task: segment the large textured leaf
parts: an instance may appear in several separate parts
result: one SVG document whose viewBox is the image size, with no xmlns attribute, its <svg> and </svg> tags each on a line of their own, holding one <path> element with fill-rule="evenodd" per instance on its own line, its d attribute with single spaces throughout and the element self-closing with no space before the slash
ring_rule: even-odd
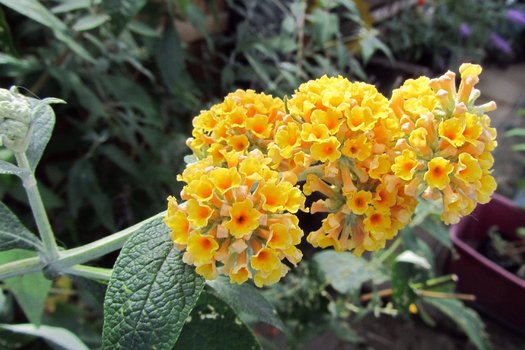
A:
<svg viewBox="0 0 525 350">
<path fill-rule="evenodd" d="M 103 0 L 102 5 L 105 11 L 111 18 L 111 22 L 112 28 L 115 34 L 119 34 L 142 8 L 146 4 L 146 0 Z"/>
<path fill-rule="evenodd" d="M 26 152 L 31 168 L 34 171 L 38 163 L 51 136 L 55 122 L 55 115 L 53 109 L 47 104 L 52 103 L 63 103 L 63 101 L 57 99 L 47 100 L 38 100 L 30 98 L 30 101 L 33 111 L 31 127 L 32 132 L 31 139 Z"/>
<path fill-rule="evenodd" d="M 318 265 L 321 272 L 325 275 L 327 282 L 331 284 L 335 290 L 341 293 L 347 293 L 353 290 L 360 288 L 363 283 L 369 280 L 374 280 L 377 284 L 383 281 L 387 278 L 378 268 L 377 266 L 361 257 L 358 257 L 350 253 L 346 252 L 339 253 L 332 250 L 325 250 L 315 255 L 314 260 Z"/>
<path fill-rule="evenodd" d="M 35 325 L 40 325 L 46 299 L 51 285 L 51 281 L 45 278 L 42 272 L 38 272 L 15 277 L 7 278 L 4 282 L 6 286 L 13 294 L 23 310 L 28 319 Z M 8 251 L 0 252 L 0 264 L 35 256 L 34 252 L 18 249 L 12 249 Z"/>
<path fill-rule="evenodd" d="M 461 301 L 454 299 L 432 298 L 425 298 L 424 301 L 429 304 L 435 307 L 457 324 L 457 326 L 463 330 L 473 344 L 480 350 L 487 350 L 492 349 L 486 332 L 484 323 L 475 311 L 465 306 Z"/>
<path fill-rule="evenodd" d="M 278 317 L 272 306 L 260 293 L 255 287 L 247 283 L 241 285 L 231 284 L 226 278 L 219 278 L 208 283 L 215 292 L 216 295 L 230 306 L 243 321 L 248 324 L 252 322 L 263 322 L 273 326 L 284 331 L 284 325 Z"/>
<path fill-rule="evenodd" d="M 193 268 L 182 262 L 182 253 L 177 250 L 169 238 L 169 231 L 163 222 L 161 217 L 142 226 L 125 244 L 115 265 L 105 298 L 104 310 L 103 349 L 172 349 L 178 338 L 185 321 L 198 299 L 204 285 L 203 279 L 195 274 Z"/>
<path fill-rule="evenodd" d="M 32 324 L 27 324 L 5 325 L 0 325 L 0 328 L 15 333 L 39 337 L 65 350 L 88 350 L 88 347 L 75 335 L 66 329 L 62 328 L 43 325 L 37 327 Z"/>
<path fill-rule="evenodd" d="M 260 347 L 251 331 L 241 322 L 237 318 L 234 311 L 225 303 L 212 294 L 206 293 L 202 293 L 185 326 L 175 347 L 176 350 L 222 350 L 241 349 L 245 350 L 256 349 L 260 349 Z"/>
<path fill-rule="evenodd" d="M 35 235 L 26 229 L 22 223 L 18 219 L 12 211 L 0 201 L 0 251 L 9 250 L 9 249 L 18 248 L 33 250 L 41 250 L 41 243 Z"/>
</svg>

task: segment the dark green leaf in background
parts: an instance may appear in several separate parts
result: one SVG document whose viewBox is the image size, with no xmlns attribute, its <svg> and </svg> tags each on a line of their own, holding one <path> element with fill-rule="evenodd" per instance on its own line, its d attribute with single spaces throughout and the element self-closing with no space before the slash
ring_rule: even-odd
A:
<svg viewBox="0 0 525 350">
<path fill-rule="evenodd" d="M 29 321 L 37 326 L 40 325 L 46 299 L 51 285 L 51 281 L 45 278 L 42 272 L 38 272 L 15 277 L 8 278 L 4 281 L 7 289 L 11 291 L 23 310 Z M 8 251 L 0 252 L 0 264 L 22 259 L 37 256 L 34 252 L 18 249 L 13 249 Z"/>
<path fill-rule="evenodd" d="M 116 262 L 106 295 L 104 306 L 104 312 L 103 349 L 172 349 L 176 342 L 186 320 L 198 299 L 204 285 L 203 279 L 195 274 L 193 268 L 182 262 L 182 253 L 176 249 L 169 237 L 169 230 L 163 222 L 161 217 L 144 225 L 126 242 Z"/>
<path fill-rule="evenodd" d="M 6 20 L 4 12 L 2 8 L 0 8 L 0 51 L 9 55 L 17 56 L 16 51 L 13 44 L 13 40 L 11 35 L 11 31 L 9 25 Z"/>
<path fill-rule="evenodd" d="M 159 40 L 156 50 L 156 60 L 162 79 L 164 83 L 173 94 L 177 91 L 177 83 L 185 67 L 185 50 L 182 49 L 180 38 L 176 29 L 172 25 L 168 25 L 162 36 Z"/>
<path fill-rule="evenodd" d="M 248 283 L 240 285 L 230 283 L 227 279 L 222 277 L 208 282 L 217 296 L 229 305 L 242 320 L 247 324 L 255 322 L 264 322 L 277 328 L 284 331 L 284 325 L 277 315 L 272 306 L 258 290 Z"/>
<path fill-rule="evenodd" d="M 488 335 L 485 330 L 485 325 L 477 313 L 472 309 L 467 307 L 460 301 L 455 299 L 433 298 L 426 297 L 423 301 L 435 307 L 453 321 L 457 326 L 463 330 L 473 344 L 480 350 L 489 350 L 491 347 L 488 337 Z"/>
<path fill-rule="evenodd" d="M 105 13 L 109 15 L 111 19 L 111 25 L 114 32 L 117 36 L 127 25 L 142 8 L 146 4 L 146 0 L 102 0 L 102 7 Z"/>
<path fill-rule="evenodd" d="M 10 250 L 14 248 L 19 248 L 38 251 L 42 248 L 41 243 L 35 235 L 25 228 L 25 227 L 18 219 L 14 213 L 12 213 L 10 209 L 1 202 L 0 203 L 0 251 Z"/>
<path fill-rule="evenodd" d="M 260 349 L 260 346 L 249 328 L 238 319 L 234 311 L 229 305 L 212 294 L 204 292 L 201 295 L 187 322 L 175 347 L 176 350 L 225 350 L 240 349 L 245 350 Z"/>
</svg>

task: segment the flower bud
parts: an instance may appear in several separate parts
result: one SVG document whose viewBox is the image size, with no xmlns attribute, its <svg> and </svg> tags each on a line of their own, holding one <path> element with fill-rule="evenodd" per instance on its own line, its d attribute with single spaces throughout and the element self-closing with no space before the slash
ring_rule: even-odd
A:
<svg viewBox="0 0 525 350">
<path fill-rule="evenodd" d="M 27 138 L 31 122 L 31 108 L 28 99 L 17 92 L 13 87 L 12 90 L 0 89 L 0 144 L 16 152 L 24 152 L 27 146 Z"/>
</svg>

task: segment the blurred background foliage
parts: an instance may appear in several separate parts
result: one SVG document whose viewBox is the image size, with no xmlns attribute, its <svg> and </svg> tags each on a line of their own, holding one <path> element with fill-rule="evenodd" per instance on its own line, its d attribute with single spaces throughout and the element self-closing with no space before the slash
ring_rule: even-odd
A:
<svg viewBox="0 0 525 350">
<path fill-rule="evenodd" d="M 523 56 L 525 24 L 509 10 L 525 11 L 523 1 L 479 1 L 285 0 L 0 0 L 0 82 L 4 88 L 16 84 L 25 95 L 63 98 L 69 104 L 55 107 L 57 118 L 54 134 L 38 170 L 39 186 L 58 239 L 67 248 L 87 243 L 164 210 L 166 196 L 181 191 L 175 176 L 183 170 L 192 117 L 237 88 L 249 88 L 283 97 L 290 94 L 303 82 L 328 73 L 377 84 L 385 93 L 407 78 L 456 67 L 460 61 L 480 62 L 487 59 L 504 64 Z M 432 318 L 424 313 L 429 301 L 421 290 L 431 288 L 433 292 L 451 291 L 451 279 L 430 287 L 426 283 L 438 277 L 436 256 L 427 241 L 437 241 L 444 250 L 451 246 L 447 231 L 435 221 L 429 208 L 423 208 L 424 215 L 414 222 L 431 234 L 422 238 L 408 230 L 400 237 L 400 245 L 382 255 L 357 258 L 349 254 L 331 257 L 330 252 L 310 253 L 303 265 L 267 294 L 289 326 L 288 344 L 298 346 L 323 329 L 320 322 L 345 341 L 358 342 L 361 338 L 341 321 L 352 315 L 356 321 L 368 314 L 401 314 L 408 317 L 409 305 L 416 304 L 424 321 L 433 325 Z M 100 345 L 102 287 L 82 280 L 60 281 L 54 283 L 52 292 L 61 298 L 47 299 L 44 323 L 70 328 L 92 347 Z M 457 299 L 430 306 L 450 315 L 458 315 L 459 324 L 481 350 L 485 345 L 481 323 Z M 0 174 L 0 201 L 7 203 L 31 226 L 25 195 L 16 179 Z M 23 321 L 22 313 L 13 311 L 13 296 L 0 294 L 1 322 Z M 363 267 L 357 275 L 354 270 L 336 272 L 354 276 L 341 286 L 332 272 L 336 266 Z M 402 281 L 383 295 L 377 293 L 395 279 Z M 405 249 L 424 258 L 398 258 Z M 13 162 L 13 154 L 0 149 L 0 158 Z M 99 263 L 111 267 L 115 255 Z M 390 296 L 396 307 L 381 298 Z"/>
</svg>

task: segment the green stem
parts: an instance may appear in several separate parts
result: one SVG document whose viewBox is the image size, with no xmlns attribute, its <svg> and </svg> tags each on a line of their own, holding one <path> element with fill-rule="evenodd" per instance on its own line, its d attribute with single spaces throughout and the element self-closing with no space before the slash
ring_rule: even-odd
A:
<svg viewBox="0 0 525 350">
<path fill-rule="evenodd" d="M 166 212 L 162 212 L 158 214 L 121 231 L 88 244 L 75 248 L 59 252 L 59 257 L 48 265 L 57 273 L 61 273 L 70 269 L 72 266 L 85 263 L 98 258 L 121 248 L 129 237 L 144 224 L 151 221 L 156 218 L 164 216 Z M 14 261 L 0 266 L 0 280 L 10 277 L 21 275 L 42 270 L 47 265 L 37 257 Z"/>
<path fill-rule="evenodd" d="M 132 233 L 145 224 L 159 217 L 165 216 L 166 211 L 158 214 L 123 230 L 98 240 L 82 246 L 61 252 L 58 260 L 52 265 L 57 271 L 75 265 L 84 263 L 98 258 L 121 248 Z"/>
<path fill-rule="evenodd" d="M 111 269 L 81 265 L 75 265 L 67 269 L 63 272 L 70 275 L 78 276 L 98 281 L 109 281 L 113 270 Z"/>
<path fill-rule="evenodd" d="M 14 277 L 20 275 L 32 273 L 40 271 L 44 266 L 44 264 L 39 257 L 33 257 L 19 260 L 0 265 L 0 281 L 10 277 Z"/>
<path fill-rule="evenodd" d="M 387 250 L 382 253 L 377 259 L 378 262 L 382 263 L 388 259 L 397 249 L 400 245 L 402 241 L 400 238 L 401 237 L 398 237 Z"/>
<path fill-rule="evenodd" d="M 39 192 L 37 186 L 37 182 L 26 155 L 25 153 L 15 153 L 16 160 L 20 168 L 26 170 L 22 176 L 23 184 L 25 188 L 33 215 L 41 238 L 43 243 L 45 258 L 49 261 L 53 261 L 57 259 L 59 255 L 58 247 L 56 243 L 55 237 L 50 224 Z"/>
</svg>

